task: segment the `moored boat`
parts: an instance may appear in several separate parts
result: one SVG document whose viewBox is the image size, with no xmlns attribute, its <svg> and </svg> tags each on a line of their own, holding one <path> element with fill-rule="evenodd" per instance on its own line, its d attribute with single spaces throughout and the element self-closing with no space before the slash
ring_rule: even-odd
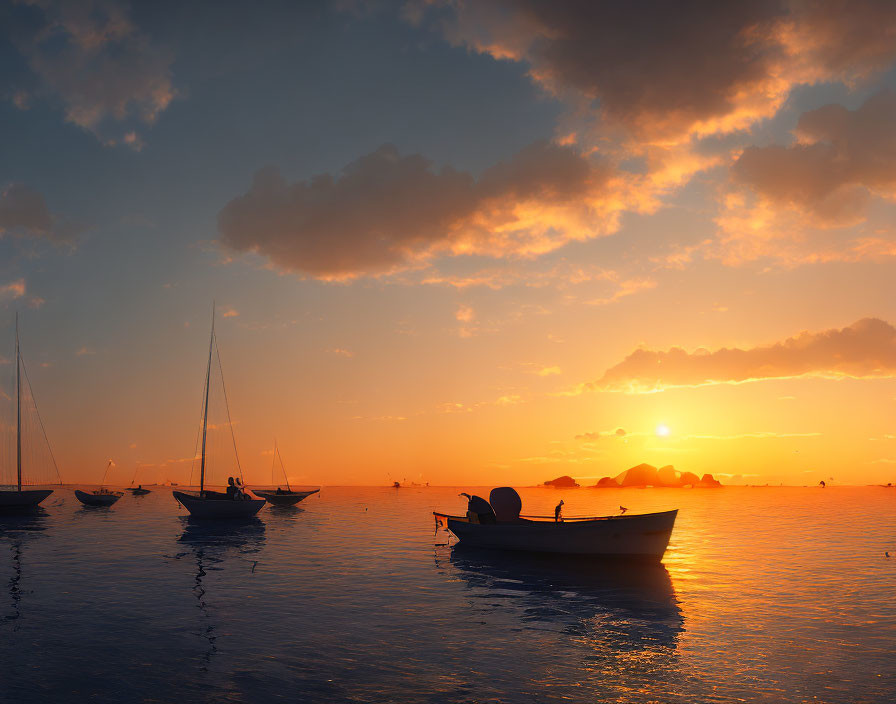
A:
<svg viewBox="0 0 896 704">
<path fill-rule="evenodd" d="M 521 517 L 519 513 L 521 504 L 517 493 L 508 487 L 492 490 L 489 503 L 480 497 L 470 497 L 469 505 L 476 510 L 468 510 L 467 516 L 455 516 L 434 512 L 437 527 L 445 528 L 455 535 L 461 545 L 492 549 L 591 556 L 596 557 L 640 560 L 660 562 L 669 543 L 678 509 L 663 512 L 555 520 L 547 518 Z M 489 513 L 484 506 L 495 507 Z"/>
<path fill-rule="evenodd" d="M 15 358 L 16 368 L 15 372 L 16 450 L 16 481 L 15 488 L 5 489 L 0 489 L 0 511 L 6 511 L 15 512 L 36 509 L 40 503 L 54 492 L 50 489 L 23 489 L 23 392 L 23 381 L 30 392 L 30 387 L 20 349 L 18 325 L 18 314 L 16 314 L 15 323 Z M 40 430 L 47 448 L 52 465 L 60 484 L 59 472 L 52 454 L 49 450 L 49 442 L 35 404 L 32 391 L 29 395 L 34 408 Z"/>
<path fill-rule="evenodd" d="M 123 492 L 113 491 L 106 489 L 101 489 L 89 492 L 76 489 L 74 492 L 76 497 L 85 505 L 93 507 L 106 507 L 110 506 L 116 502 L 123 496 Z"/>
<path fill-rule="evenodd" d="M 109 470 L 113 463 L 110 459 L 106 467 L 100 487 L 92 491 L 84 491 L 77 489 L 74 492 L 77 499 L 85 505 L 93 507 L 107 507 L 112 505 L 125 494 L 123 491 L 111 490 L 105 487 L 105 481 Z"/>
<path fill-rule="evenodd" d="M 209 407 L 209 395 L 212 371 L 212 358 L 216 348 L 214 307 L 213 312 L 205 386 L 201 433 L 202 441 L 200 459 L 200 483 L 198 492 L 173 491 L 172 495 L 193 517 L 202 519 L 215 518 L 227 519 L 238 518 L 251 518 L 267 503 L 265 499 L 242 487 L 232 486 L 224 493 L 205 489 L 206 479 L 208 419 Z M 236 453 L 236 443 L 233 434 L 232 423 L 228 422 L 234 449 Z M 237 455 L 237 468 L 240 462 Z M 227 418 L 231 417 L 227 409 Z M 220 368 L 220 356 L 218 362 Z"/>
<path fill-rule="evenodd" d="M 269 503 L 274 506 L 291 506 L 320 491 L 320 489 L 304 490 L 297 491 L 291 489 L 289 482 L 276 440 L 275 439 L 273 450 L 271 478 L 272 484 L 275 484 L 274 477 L 276 463 L 279 462 L 286 486 L 285 490 L 278 486 L 276 490 L 260 489 L 254 489 L 252 492 L 264 498 Z"/>
<path fill-rule="evenodd" d="M 288 491 L 255 490 L 252 492 L 266 499 L 266 501 L 275 506 L 285 506 L 294 505 L 308 497 L 319 492 L 321 489 L 312 489 L 314 490 L 300 491 L 286 490 Z"/>
</svg>

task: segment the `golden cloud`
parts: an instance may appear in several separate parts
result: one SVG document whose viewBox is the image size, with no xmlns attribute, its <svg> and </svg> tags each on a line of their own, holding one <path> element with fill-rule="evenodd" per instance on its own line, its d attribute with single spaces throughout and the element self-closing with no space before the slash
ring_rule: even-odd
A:
<svg viewBox="0 0 896 704">
<path fill-rule="evenodd" d="M 436 171 L 431 162 L 419 154 L 402 156 L 393 145 L 386 145 L 348 165 L 338 176 L 324 175 L 290 185 L 273 166 L 257 172 L 249 192 L 230 201 L 219 213 L 218 224 L 221 242 L 234 250 L 256 252 L 281 269 L 333 280 L 396 272 L 423 266 L 436 255 L 536 256 L 556 249 L 572 240 L 582 240 L 613 232 L 623 204 L 616 195 L 619 189 L 614 172 L 601 158 L 548 142 L 537 142 L 484 172 L 477 181 L 471 174 L 446 166 Z"/>
<path fill-rule="evenodd" d="M 875 0 L 862 0 L 819 3 L 806 0 L 759 0 L 742 4 L 694 0 L 673 3 L 644 0 L 630 2 L 562 0 L 548 3 L 535 0 L 498 0 L 484 4 L 459 0 L 423 0 L 409 16 L 419 23 L 431 16 L 449 42 L 504 60 L 527 62 L 532 79 L 557 96 L 599 101 L 601 114 L 610 123 L 620 124 L 644 139 L 678 140 L 685 135 L 703 135 L 747 128 L 755 121 L 775 114 L 794 85 L 832 79 L 854 81 L 886 66 L 895 57 L 896 4 Z"/>
<path fill-rule="evenodd" d="M 896 376 L 896 328 L 881 319 L 865 318 L 845 328 L 813 332 L 806 331 L 778 343 L 746 349 L 724 348 L 713 351 L 699 350 L 691 352 L 675 347 L 665 351 L 638 349 L 606 372 L 599 381 L 584 385 L 583 390 L 625 391 L 635 393 L 652 392 L 666 388 L 749 382 L 767 379 L 813 376 L 829 378 L 876 378 Z"/>
</svg>

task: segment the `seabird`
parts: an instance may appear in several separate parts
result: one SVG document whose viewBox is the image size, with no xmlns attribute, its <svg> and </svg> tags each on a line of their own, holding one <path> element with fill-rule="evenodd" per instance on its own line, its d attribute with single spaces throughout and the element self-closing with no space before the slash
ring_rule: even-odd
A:
<svg viewBox="0 0 896 704">
<path fill-rule="evenodd" d="M 620 505 L 619 507 L 621 515 L 622 513 L 623 515 L 626 511 L 627 513 L 628 508 Z"/>
</svg>

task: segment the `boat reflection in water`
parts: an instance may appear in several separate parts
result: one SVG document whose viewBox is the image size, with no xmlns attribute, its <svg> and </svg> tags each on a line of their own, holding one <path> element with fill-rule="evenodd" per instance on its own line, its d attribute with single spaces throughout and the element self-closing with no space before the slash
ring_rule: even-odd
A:
<svg viewBox="0 0 896 704">
<path fill-rule="evenodd" d="M 23 565 L 22 558 L 28 543 L 39 533 L 46 529 L 46 512 L 39 507 L 26 514 L 16 515 L 0 515 L 0 532 L 4 543 L 8 544 L 11 554 L 12 572 L 7 584 L 10 600 L 10 608 L 4 616 L 2 621 L 13 623 L 13 631 L 19 630 L 17 622 L 21 615 Z"/>
<path fill-rule="evenodd" d="M 242 561 L 246 571 L 255 571 L 253 555 L 259 552 L 265 541 L 265 523 L 256 518 L 210 522 L 188 517 L 181 517 L 185 529 L 178 541 L 190 547 L 189 553 L 179 553 L 177 558 L 191 554 L 196 564 L 192 590 L 202 617 L 198 635 L 207 643 L 200 670 L 207 671 L 217 650 L 216 642 L 218 636 L 215 612 L 220 608 L 208 602 L 209 588 L 207 582 L 209 572 L 225 569 L 226 564 Z"/>
<path fill-rule="evenodd" d="M 629 676 L 668 680 L 675 677 L 675 655 L 684 623 L 669 574 L 663 565 L 638 562 L 602 562 L 573 556 L 514 553 L 453 546 L 447 563 L 436 558 L 437 565 L 465 582 L 471 590 L 471 608 L 490 623 L 501 613 L 525 628 L 559 634 L 560 642 L 574 643 L 582 658 L 580 665 L 592 675 L 627 672 Z"/>
</svg>

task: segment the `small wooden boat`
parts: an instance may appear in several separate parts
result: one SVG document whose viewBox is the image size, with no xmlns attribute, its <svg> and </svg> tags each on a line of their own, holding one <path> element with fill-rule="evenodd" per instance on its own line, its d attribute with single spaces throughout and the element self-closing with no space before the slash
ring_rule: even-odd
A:
<svg viewBox="0 0 896 704">
<path fill-rule="evenodd" d="M 109 469 L 113 464 L 111 459 L 107 464 L 103 479 L 99 489 L 88 492 L 76 489 L 74 493 L 76 497 L 85 505 L 93 507 L 107 507 L 113 504 L 124 495 L 124 491 L 114 491 L 104 487 L 105 482 Z"/>
<path fill-rule="evenodd" d="M 76 497 L 85 505 L 93 507 L 106 507 L 110 506 L 116 502 L 122 497 L 124 492 L 101 489 L 90 492 L 81 491 L 76 489 L 74 492 Z"/>
<path fill-rule="evenodd" d="M 135 496 L 142 496 L 151 493 L 151 490 L 145 489 L 141 487 L 131 488 L 128 490 Z"/>
<path fill-rule="evenodd" d="M 40 503 L 54 492 L 49 489 L 23 489 L 23 453 L 22 449 L 23 425 L 22 420 L 23 382 L 27 387 L 36 412 L 36 406 L 27 377 L 20 349 L 18 326 L 18 314 L 16 314 L 15 331 L 16 395 L 16 473 L 17 481 L 14 488 L 0 490 L 0 511 L 17 512 L 35 510 Z M 48 450 L 49 442 L 41 422 L 39 426 Z M 50 451 L 50 457 L 58 479 L 60 474 Z"/>
<path fill-rule="evenodd" d="M 286 486 L 286 491 L 279 487 L 275 490 L 261 489 L 253 489 L 253 493 L 266 499 L 266 501 L 272 505 L 281 507 L 295 505 L 309 496 L 319 492 L 319 488 L 311 490 L 295 491 L 290 488 L 289 481 L 276 440 L 274 440 L 271 479 L 272 484 L 276 484 L 274 476 L 276 466 L 278 459 Z"/>
<path fill-rule="evenodd" d="M 250 490 L 239 488 L 233 495 L 205 489 L 207 453 L 206 449 L 208 427 L 209 395 L 211 381 L 213 353 L 216 349 L 215 326 L 215 316 L 213 308 L 209 353 L 206 375 L 201 433 L 202 442 L 200 460 L 200 483 L 198 492 L 173 491 L 172 495 L 193 517 L 203 519 L 229 519 L 238 518 L 243 519 L 252 517 L 264 506 L 266 499 L 253 494 Z M 234 450 L 236 450 L 236 442 L 232 435 Z M 234 431 L 230 423 L 231 434 Z M 230 417 L 228 405 L 227 416 Z M 225 392 L 224 399 L 227 404 Z M 218 361 L 220 367 L 220 355 Z"/>
<path fill-rule="evenodd" d="M 476 509 L 468 511 L 467 516 L 455 516 L 434 512 L 437 528 L 445 528 L 456 536 L 460 545 L 493 549 L 548 553 L 582 555 L 604 558 L 618 558 L 660 562 L 669 543 L 678 509 L 655 513 L 567 519 L 559 521 L 546 517 L 520 517 L 518 508 L 514 511 L 513 502 L 521 506 L 518 495 L 509 487 L 492 490 L 489 503 L 480 497 L 470 497 L 469 505 Z M 484 505 L 497 507 L 491 512 L 483 510 Z"/>
<path fill-rule="evenodd" d="M 318 493 L 321 489 L 315 489 L 304 491 L 297 491 L 287 490 L 289 491 L 253 490 L 254 493 L 266 499 L 266 501 L 275 506 L 287 506 L 294 505 L 311 495 Z"/>
</svg>

